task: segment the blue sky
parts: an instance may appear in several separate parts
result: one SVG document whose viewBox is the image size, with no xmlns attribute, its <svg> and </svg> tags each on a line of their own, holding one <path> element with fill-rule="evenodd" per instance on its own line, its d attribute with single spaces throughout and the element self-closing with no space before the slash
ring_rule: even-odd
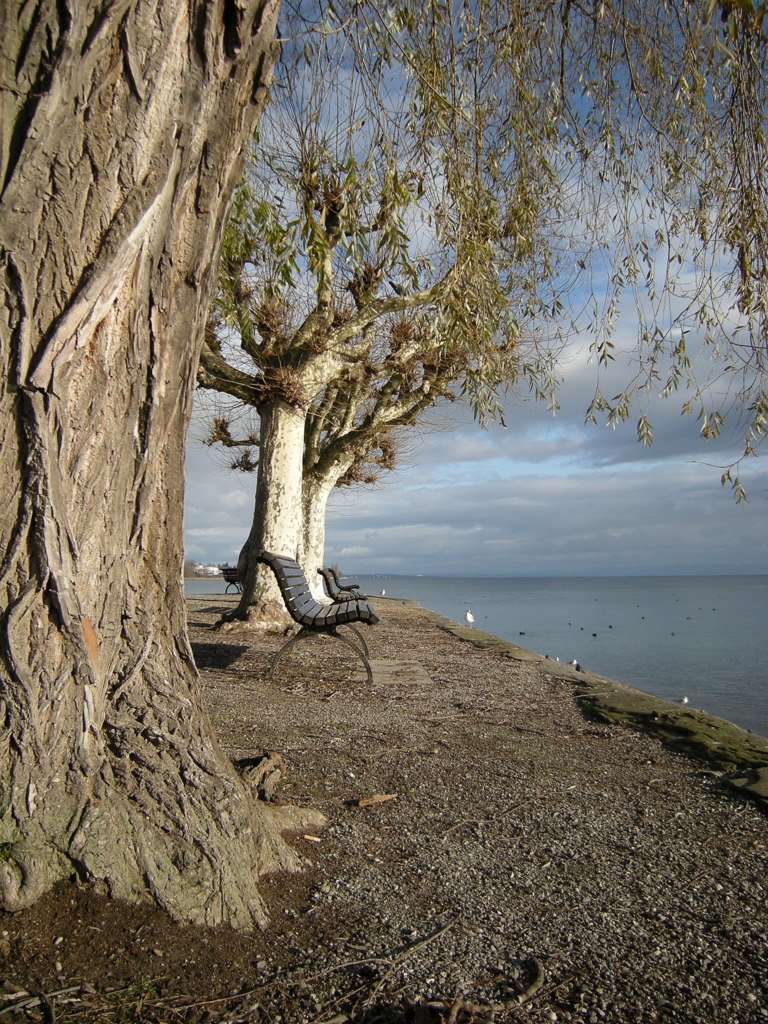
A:
<svg viewBox="0 0 768 1024">
<path fill-rule="evenodd" d="M 423 573 L 427 575 L 604 575 L 768 572 L 768 454 L 752 461 L 743 474 L 751 501 L 739 506 L 720 484 L 720 468 L 738 454 L 740 436 L 737 423 L 716 444 L 701 441 L 695 416 L 680 416 L 680 400 L 653 401 L 651 411 L 656 443 L 649 448 L 636 443 L 634 420 L 616 429 L 584 424 L 584 412 L 594 387 L 594 369 L 581 360 L 568 371 L 561 393 L 561 409 L 556 418 L 534 401 L 510 400 L 507 428 L 480 429 L 467 410 L 457 406 L 431 416 L 430 425 L 412 438 L 404 464 L 375 487 L 338 491 L 329 509 L 326 562 L 339 564 L 349 573 Z M 234 561 L 250 527 L 256 478 L 223 470 L 199 442 L 200 429 L 193 424 L 188 456 L 186 547 L 188 557 L 210 562 Z"/>
</svg>

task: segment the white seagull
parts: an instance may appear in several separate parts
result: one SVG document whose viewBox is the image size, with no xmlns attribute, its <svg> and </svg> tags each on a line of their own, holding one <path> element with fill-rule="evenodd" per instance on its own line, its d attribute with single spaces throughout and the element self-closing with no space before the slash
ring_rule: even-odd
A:
<svg viewBox="0 0 768 1024">
<path fill-rule="evenodd" d="M 386 590 L 384 589 L 382 589 L 380 595 L 382 597 L 386 595 Z"/>
<path fill-rule="evenodd" d="M 689 698 L 686 696 L 684 696 L 680 698 L 679 702 L 682 704 L 686 704 L 689 702 Z"/>
<path fill-rule="evenodd" d="M 465 620 L 468 625 L 473 625 L 475 621 L 474 615 L 472 613 L 470 609 L 467 609 L 465 615 Z"/>
</svg>

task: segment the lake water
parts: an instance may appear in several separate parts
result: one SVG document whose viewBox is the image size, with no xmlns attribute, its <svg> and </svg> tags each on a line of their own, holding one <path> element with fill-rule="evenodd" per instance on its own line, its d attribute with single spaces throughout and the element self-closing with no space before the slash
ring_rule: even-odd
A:
<svg viewBox="0 0 768 1024">
<path fill-rule="evenodd" d="M 452 578 L 385 576 L 359 578 L 363 590 L 374 597 L 385 588 L 387 596 L 409 598 L 462 624 L 466 608 L 471 608 L 478 628 L 563 662 L 576 658 L 582 666 L 674 701 L 687 695 L 691 704 L 768 737 L 768 576 L 615 577 L 538 579 L 512 578 Z M 220 580 L 187 581 L 188 592 L 222 592 L 225 584 Z"/>
</svg>

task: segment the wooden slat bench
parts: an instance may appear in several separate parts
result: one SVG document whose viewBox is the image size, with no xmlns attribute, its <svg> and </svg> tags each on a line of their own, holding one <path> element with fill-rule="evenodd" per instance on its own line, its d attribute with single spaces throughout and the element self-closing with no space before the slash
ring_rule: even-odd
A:
<svg viewBox="0 0 768 1024">
<path fill-rule="evenodd" d="M 323 579 L 328 596 L 333 600 L 363 598 L 366 596 L 361 594 L 359 584 L 345 582 L 340 576 L 339 572 L 333 567 L 325 567 L 317 570 Z"/>
<path fill-rule="evenodd" d="M 222 566 L 221 569 L 222 575 L 227 585 L 225 589 L 226 594 L 229 590 L 229 586 L 234 586 L 237 592 L 242 592 L 242 583 L 238 569 L 235 567 Z"/>
<path fill-rule="evenodd" d="M 272 675 L 283 654 L 300 639 L 313 633 L 324 633 L 342 640 L 361 658 L 365 666 L 369 684 L 373 679 L 370 664 L 370 654 L 364 636 L 354 623 L 377 624 L 379 618 L 372 606 L 361 598 L 343 596 L 329 604 L 320 603 L 313 596 L 302 568 L 295 559 L 262 551 L 256 559 L 270 568 L 275 576 L 289 614 L 299 625 L 299 631 L 284 644 L 273 658 L 270 669 Z M 339 626 L 347 626 L 357 637 L 360 647 L 347 635 L 339 632 Z"/>
<path fill-rule="evenodd" d="M 359 596 L 363 597 L 367 596 L 361 593 L 359 584 L 344 581 L 338 569 L 334 566 L 329 566 L 328 570 L 335 582 L 338 588 L 343 591 L 355 591 L 360 592 Z"/>
</svg>

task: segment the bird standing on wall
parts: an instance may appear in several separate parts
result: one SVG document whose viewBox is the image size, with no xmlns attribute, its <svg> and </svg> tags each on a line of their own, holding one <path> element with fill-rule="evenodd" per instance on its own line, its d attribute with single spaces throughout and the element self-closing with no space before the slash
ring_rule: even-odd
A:
<svg viewBox="0 0 768 1024">
<path fill-rule="evenodd" d="M 466 609 L 465 618 L 466 624 L 470 626 L 474 624 L 475 620 L 474 616 L 470 609 Z"/>
</svg>

